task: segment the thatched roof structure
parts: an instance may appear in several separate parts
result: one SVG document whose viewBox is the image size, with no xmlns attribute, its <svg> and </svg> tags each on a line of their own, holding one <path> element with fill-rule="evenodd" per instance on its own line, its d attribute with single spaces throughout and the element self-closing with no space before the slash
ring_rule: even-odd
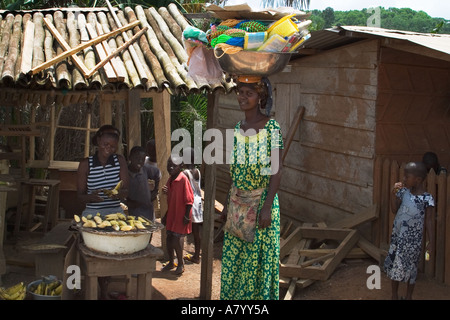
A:
<svg viewBox="0 0 450 320">
<path fill-rule="evenodd" d="M 148 92 L 160 92 L 166 89 L 170 92 L 195 93 L 205 89 L 210 92 L 218 90 L 228 91 L 230 84 L 224 79 L 213 83 L 205 81 L 200 83 L 188 76 L 187 67 L 188 57 L 183 45 L 182 30 L 191 23 L 181 14 L 176 5 L 172 4 L 167 7 L 156 8 L 128 7 L 122 11 L 116 8 L 59 8 L 29 11 L 1 12 L 0 49 L 0 101 L 26 101 L 35 103 L 59 97 L 63 105 L 77 103 L 79 98 L 83 102 L 92 92 L 138 89 Z M 138 25 L 97 44 L 81 50 L 74 56 L 68 57 L 49 66 L 35 74 L 31 73 L 39 66 L 53 58 L 99 36 L 128 25 L 137 20 L 141 21 Z M 119 48 L 144 27 L 148 27 L 147 31 L 140 38 L 88 78 L 84 73 L 91 70 L 109 54 Z"/>
</svg>

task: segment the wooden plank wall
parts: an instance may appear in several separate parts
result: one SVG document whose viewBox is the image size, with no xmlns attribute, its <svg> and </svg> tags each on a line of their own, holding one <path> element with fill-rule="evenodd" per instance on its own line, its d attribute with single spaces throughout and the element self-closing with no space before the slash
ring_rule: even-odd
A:
<svg viewBox="0 0 450 320">
<path fill-rule="evenodd" d="M 291 122 L 297 109 L 301 106 L 305 106 L 305 114 L 286 158 L 279 195 L 282 215 L 301 222 L 333 222 L 359 212 L 372 205 L 373 173 L 373 163 L 375 147 L 375 111 L 377 91 L 377 57 L 379 45 L 377 41 L 371 40 L 328 51 L 313 56 L 291 61 L 289 71 L 280 73 L 270 78 L 274 91 L 274 117 L 281 125 L 283 134 L 287 134 Z M 243 117 L 236 100 L 236 95 L 220 96 L 216 128 L 223 130 L 233 127 Z M 221 165 L 217 171 L 217 199 L 224 202 L 226 186 L 229 180 L 228 165 Z"/>
<path fill-rule="evenodd" d="M 376 155 L 388 157 L 399 162 L 420 161 L 424 152 L 433 151 L 438 155 L 440 161 L 444 163 L 450 163 L 450 115 L 449 111 L 450 99 L 450 62 L 431 58 L 424 56 L 400 51 L 388 48 L 382 48 L 380 60 L 378 97 L 377 106 Z"/>
</svg>

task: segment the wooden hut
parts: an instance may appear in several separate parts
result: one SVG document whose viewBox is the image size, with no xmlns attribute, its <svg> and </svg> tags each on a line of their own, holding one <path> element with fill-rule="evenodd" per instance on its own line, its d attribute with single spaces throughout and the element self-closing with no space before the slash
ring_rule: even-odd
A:
<svg viewBox="0 0 450 320">
<path fill-rule="evenodd" d="M 408 32 L 360 27 L 341 27 L 312 33 L 311 38 L 282 72 L 270 77 L 274 90 L 273 116 L 281 125 L 284 135 L 288 132 L 295 115 L 301 107 L 305 108 L 304 116 L 284 162 L 283 176 L 279 194 L 282 218 L 288 218 L 298 222 L 325 222 L 329 224 L 352 217 L 373 205 L 378 204 L 378 218 L 371 223 L 361 226 L 360 231 L 378 247 L 387 247 L 393 219 L 389 206 L 389 195 L 393 183 L 401 179 L 402 163 L 421 160 L 423 153 L 433 151 L 438 155 L 441 164 L 448 167 L 450 163 L 450 35 L 423 34 Z M 435 224 L 437 253 L 431 266 L 427 264 L 427 273 L 450 284 L 450 196 L 447 176 L 436 177 L 432 172 L 428 178 L 428 189 L 439 199 Z M 215 126 L 221 129 L 232 128 L 242 117 L 235 95 L 220 95 L 217 99 L 217 114 Z M 225 201 L 226 186 L 229 180 L 228 165 L 219 165 L 217 169 L 217 200 Z M 436 182 L 440 195 L 436 194 Z"/>
</svg>

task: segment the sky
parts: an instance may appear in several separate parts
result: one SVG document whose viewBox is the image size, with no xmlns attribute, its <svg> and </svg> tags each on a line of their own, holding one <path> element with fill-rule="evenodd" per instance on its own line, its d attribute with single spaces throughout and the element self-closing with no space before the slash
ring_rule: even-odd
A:
<svg viewBox="0 0 450 320">
<path fill-rule="evenodd" d="M 450 0 L 368 0 L 310 0 L 309 10 L 317 9 L 322 10 L 328 7 L 332 7 L 336 11 L 360 10 L 366 8 L 380 6 L 386 9 L 391 7 L 400 8 L 410 8 L 416 11 L 423 11 L 432 17 L 450 20 Z M 255 11 L 263 9 L 260 5 L 260 0 L 228 0 L 226 5 L 233 5 L 245 2 Z M 274 0 L 275 4 L 278 0 Z"/>
</svg>

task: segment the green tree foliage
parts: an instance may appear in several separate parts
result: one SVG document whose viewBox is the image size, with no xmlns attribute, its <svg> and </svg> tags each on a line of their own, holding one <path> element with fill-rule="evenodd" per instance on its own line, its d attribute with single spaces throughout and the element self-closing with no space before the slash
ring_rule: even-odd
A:
<svg viewBox="0 0 450 320">
<path fill-rule="evenodd" d="M 380 22 L 382 28 L 409 31 L 425 33 L 433 33 L 450 34 L 450 20 L 440 18 L 430 17 L 425 11 L 415 11 L 409 8 L 390 8 L 386 9 L 380 6 Z M 311 19 L 313 22 L 311 26 L 311 30 L 320 30 L 325 28 L 329 28 L 333 26 L 343 26 L 347 25 L 360 26 L 367 26 L 367 20 L 372 14 L 366 9 L 361 10 L 339 11 L 334 11 L 330 6 L 322 11 L 314 9 L 311 13 Z"/>
</svg>

